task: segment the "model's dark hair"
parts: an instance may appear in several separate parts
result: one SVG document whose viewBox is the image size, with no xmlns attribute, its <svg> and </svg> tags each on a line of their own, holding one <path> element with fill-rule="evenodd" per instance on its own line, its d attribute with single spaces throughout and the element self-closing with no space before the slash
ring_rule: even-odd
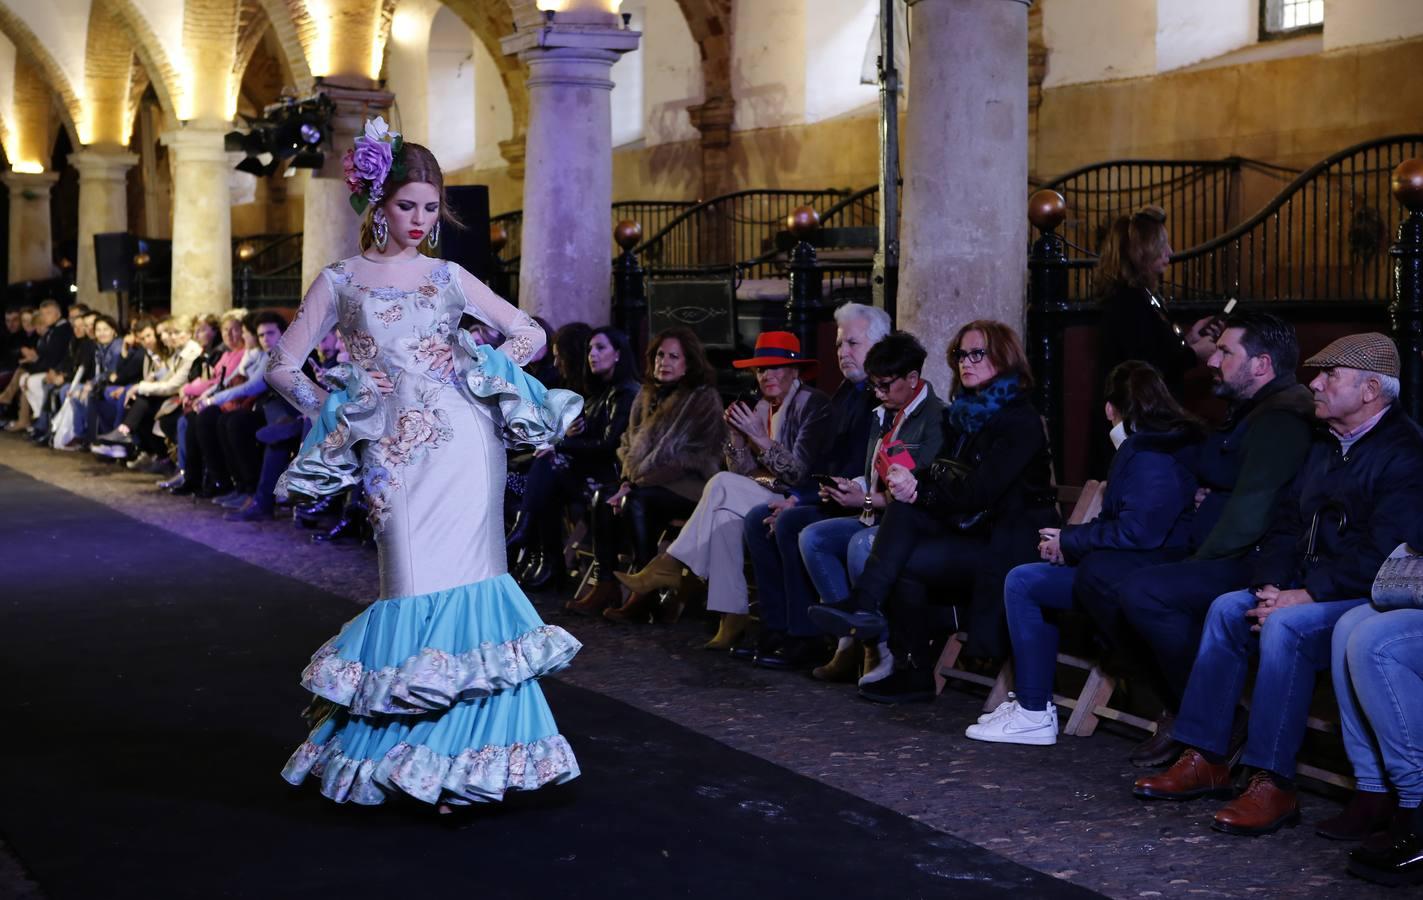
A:
<svg viewBox="0 0 1423 900">
<path fill-rule="evenodd" d="M 903 377 L 912 371 L 921 372 L 927 356 L 927 349 L 912 335 L 903 331 L 894 331 L 879 340 L 872 345 L 865 358 L 864 369 L 868 375 L 879 377 Z"/>
<path fill-rule="evenodd" d="M 1294 372 L 1298 368 L 1299 350 L 1296 332 L 1293 326 L 1274 314 L 1241 310 L 1225 319 L 1225 328 L 1239 328 L 1243 332 L 1241 342 L 1249 356 L 1267 355 L 1270 359 L 1276 375 Z"/>
<path fill-rule="evenodd" d="M 1204 427 L 1200 420 L 1185 410 L 1170 392 L 1158 370 L 1148 363 L 1138 360 L 1128 360 L 1114 367 L 1107 376 L 1104 395 L 1122 418 L 1129 434 L 1140 431 L 1161 433 L 1185 431 L 1191 433 L 1200 433 Z"/>
<path fill-rule="evenodd" d="M 592 330 L 589 336 L 589 344 L 598 335 L 605 336 L 618 354 L 618 359 L 608 380 L 608 384 L 619 384 L 639 379 L 638 362 L 628 337 L 623 331 L 613 326 L 603 326 Z M 586 351 L 584 358 L 584 367 L 590 390 L 596 383 L 588 365 Z"/>
<path fill-rule="evenodd" d="M 648 344 L 644 361 L 643 384 L 656 388 L 661 383 L 654 380 L 656 354 L 662 343 L 670 338 L 680 343 L 686 364 L 686 371 L 679 385 L 691 389 L 714 383 L 715 372 L 706 355 L 705 348 L 695 333 L 689 328 L 682 326 L 671 326 L 658 332 Z"/>
<path fill-rule="evenodd" d="M 1016 331 L 1007 324 L 993 320 L 975 320 L 962 326 L 946 348 L 946 356 L 952 375 L 952 382 L 948 397 L 955 398 L 962 389 L 958 377 L 958 366 L 954 360 L 954 355 L 961 347 L 964 337 L 973 330 L 983 335 L 988 356 L 999 376 L 1011 373 L 1016 374 L 1022 391 L 1027 392 L 1033 387 L 1034 382 L 1029 361 Z"/>
<path fill-rule="evenodd" d="M 591 326 L 583 322 L 573 322 L 564 325 L 553 334 L 551 340 L 555 353 L 555 360 L 561 383 L 561 387 L 582 395 L 586 394 L 587 382 L 587 357 L 588 343 L 593 331 Z"/>
<path fill-rule="evenodd" d="M 1152 269 L 1152 263 L 1159 258 L 1168 243 L 1165 212 L 1160 207 L 1148 206 L 1133 214 L 1121 216 L 1113 221 L 1099 249 L 1099 258 L 1094 275 L 1094 287 L 1098 297 L 1105 297 L 1124 287 L 1154 290 L 1158 287 L 1158 278 Z"/>
<path fill-rule="evenodd" d="M 399 157 L 405 168 L 400 178 L 396 179 L 393 167 L 382 188 L 382 202 L 370 204 L 363 216 L 359 239 L 359 249 L 363 252 L 375 245 L 374 228 L 374 212 L 392 201 L 396 192 L 403 186 L 413 183 L 426 183 L 434 187 L 439 195 L 439 217 L 442 222 L 454 228 L 463 228 L 464 224 L 449 206 L 441 168 L 432 151 L 418 143 L 404 142 Z M 429 245 L 430 234 L 427 233 L 418 246 L 420 252 L 428 256 L 435 256 L 438 249 Z"/>
</svg>

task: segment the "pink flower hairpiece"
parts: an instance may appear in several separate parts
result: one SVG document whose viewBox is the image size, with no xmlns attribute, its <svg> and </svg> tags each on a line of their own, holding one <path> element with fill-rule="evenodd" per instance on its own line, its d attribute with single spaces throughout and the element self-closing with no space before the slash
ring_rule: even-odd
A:
<svg viewBox="0 0 1423 900">
<path fill-rule="evenodd" d="M 384 185 L 391 176 L 402 178 L 406 167 L 402 158 L 403 139 L 399 132 L 392 132 L 382 116 L 366 122 L 363 135 L 356 137 L 353 148 L 348 150 L 342 158 L 345 181 L 351 192 L 350 203 L 356 212 L 363 214 L 371 204 L 378 204 L 383 198 Z"/>
</svg>

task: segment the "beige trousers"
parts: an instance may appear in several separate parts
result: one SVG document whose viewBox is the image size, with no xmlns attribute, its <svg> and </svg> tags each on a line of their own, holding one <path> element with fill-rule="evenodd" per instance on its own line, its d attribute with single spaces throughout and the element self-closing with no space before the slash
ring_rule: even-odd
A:
<svg viewBox="0 0 1423 900">
<path fill-rule="evenodd" d="M 744 569 L 745 554 L 743 532 L 744 517 L 752 509 L 779 496 L 747 476 L 721 471 L 706 483 L 700 500 L 678 536 L 666 551 L 698 576 L 708 581 L 708 610 L 725 613 L 746 613 L 748 609 L 748 590 Z"/>
</svg>

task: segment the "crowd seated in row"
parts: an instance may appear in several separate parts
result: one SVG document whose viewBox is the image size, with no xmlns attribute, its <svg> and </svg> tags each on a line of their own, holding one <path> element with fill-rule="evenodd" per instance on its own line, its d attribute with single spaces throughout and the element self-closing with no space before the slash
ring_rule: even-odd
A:
<svg viewBox="0 0 1423 900">
<path fill-rule="evenodd" d="M 832 397 L 808 383 L 812 363 L 790 332 L 762 332 L 752 355 L 734 364 L 754 372 L 758 390 L 722 406 L 704 348 L 689 329 L 667 329 L 649 342 L 643 378 L 628 338 L 616 329 L 564 326 L 539 376 L 585 396 L 585 415 L 552 452 L 511 456 L 509 543 L 517 577 L 532 590 L 563 577 L 566 528 L 587 522 L 593 572 L 565 609 L 616 623 L 666 622 L 703 596 L 719 627 L 706 646 L 763 667 L 856 684 L 860 697 L 881 703 L 933 701 L 937 653 L 949 633 L 966 631 L 966 665 L 988 674 L 1011 664 L 1017 693 L 965 726 L 971 740 L 1051 746 L 1060 732 L 1053 694 L 1056 655 L 1067 620 L 1092 632 L 1092 653 L 1129 668 L 1153 687 L 1164 708 L 1154 735 L 1130 753 L 1134 765 L 1164 770 L 1138 778 L 1131 789 L 1142 800 L 1228 799 L 1213 821 L 1226 834 L 1265 835 L 1300 821 L 1295 772 L 1318 673 L 1330 672 L 1357 789 L 1344 811 L 1315 825 L 1320 836 L 1359 843 L 1349 856 L 1350 871 L 1386 883 L 1423 883 L 1423 691 L 1423 616 L 1416 597 L 1386 600 L 1370 592 L 1385 558 L 1423 544 L 1423 432 L 1398 405 L 1400 357 L 1382 334 L 1348 335 L 1307 360 L 1308 388 L 1294 381 L 1300 353 L 1292 326 L 1267 313 L 1244 313 L 1197 325 L 1190 352 L 1204 354 L 1227 413 L 1210 425 L 1183 410 L 1173 379 L 1145 360 L 1121 359 L 1105 374 L 1101 430 L 1115 447 L 1099 516 L 1063 525 L 1046 429 L 1030 398 L 1034 381 L 1019 337 L 1008 324 L 980 319 L 962 326 L 944 349 L 953 379 L 940 393 L 922 375 L 929 350 L 870 307 L 847 303 L 835 312 L 841 384 Z M 64 322 L 56 306 L 41 305 L 31 318 L 34 334 L 5 344 L 16 371 L 0 398 L 17 405 L 16 423 L 34 430 L 42 415 L 103 454 L 160 470 L 140 454 L 181 461 L 167 489 L 224 500 L 236 518 L 269 519 L 272 487 L 302 434 L 302 417 L 261 389 L 261 356 L 279 337 L 284 319 L 234 313 L 212 322 L 137 322 L 122 340 L 103 316 Z M 341 353 L 333 335 L 307 362 L 314 378 Z M 295 520 L 309 524 L 335 511 L 330 499 L 297 506 Z M 358 488 L 345 501 L 348 520 L 364 508 Z M 1243 791 L 1231 782 L 1237 762 L 1244 765 Z"/>
</svg>

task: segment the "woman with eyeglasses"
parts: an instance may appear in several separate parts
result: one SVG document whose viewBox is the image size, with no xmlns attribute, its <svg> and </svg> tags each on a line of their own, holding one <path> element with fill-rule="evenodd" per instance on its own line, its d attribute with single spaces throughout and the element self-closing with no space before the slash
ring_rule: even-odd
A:
<svg viewBox="0 0 1423 900">
<path fill-rule="evenodd" d="M 1059 524 L 1045 424 L 1029 398 L 1033 378 L 1019 336 L 1005 323 L 980 319 L 962 326 L 946 350 L 954 374 L 945 415 L 941 456 L 925 468 L 890 465 L 885 477 L 893 501 L 886 509 L 866 564 L 846 603 L 811 608 L 812 619 L 831 634 L 874 640 L 886 637 L 894 671 L 860 687 L 860 696 L 882 704 L 931 700 L 935 694 L 933 670 L 939 640 L 947 627 L 947 616 L 935 606 L 952 606 L 964 611 L 968 635 L 964 656 L 986 671 L 1009 652 L 1003 613 L 1003 581 L 1011 568 L 1037 559 L 1038 530 Z"/>
</svg>

